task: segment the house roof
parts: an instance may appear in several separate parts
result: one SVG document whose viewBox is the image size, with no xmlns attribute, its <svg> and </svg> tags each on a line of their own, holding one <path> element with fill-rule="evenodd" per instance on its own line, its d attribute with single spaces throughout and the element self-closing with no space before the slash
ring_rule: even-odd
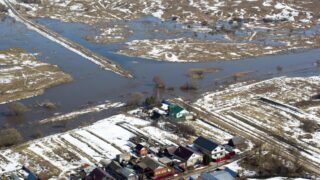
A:
<svg viewBox="0 0 320 180">
<path fill-rule="evenodd" d="M 173 155 L 175 151 L 178 147 L 173 145 L 174 146 L 170 146 L 166 148 L 166 151 L 169 153 L 167 154 Z"/>
<path fill-rule="evenodd" d="M 100 168 L 95 168 L 97 169 L 94 169 L 86 179 L 102 180 L 103 178 L 114 179 L 112 176 Z"/>
<path fill-rule="evenodd" d="M 141 144 L 137 144 L 135 148 L 138 152 L 139 151 L 143 149 L 144 148 L 146 148 Z"/>
<path fill-rule="evenodd" d="M 199 179 L 204 180 L 218 180 L 215 178 L 214 177 L 212 174 L 205 172 L 206 173 L 201 173 L 199 177 Z"/>
<path fill-rule="evenodd" d="M 218 180 L 233 180 L 236 178 L 232 176 L 229 172 L 225 171 L 216 171 L 212 173 L 213 177 Z"/>
<path fill-rule="evenodd" d="M 162 165 L 155 160 L 149 157 L 145 157 L 145 159 L 144 157 L 140 163 L 138 163 L 138 166 L 142 168 L 143 169 L 151 168 L 149 169 L 154 170 L 160 167 L 163 167 L 163 165 Z"/>
<path fill-rule="evenodd" d="M 225 166 L 224 171 L 229 173 L 232 177 L 236 178 L 238 175 L 236 172 L 227 167 L 226 168 Z"/>
<path fill-rule="evenodd" d="M 122 168 L 121 171 L 121 173 L 124 177 L 129 178 L 131 176 L 135 175 L 135 173 L 132 169 L 126 168 Z"/>
<path fill-rule="evenodd" d="M 115 172 L 120 173 L 120 172 L 122 168 L 122 166 L 116 161 L 112 161 L 108 166 L 108 168 Z"/>
<path fill-rule="evenodd" d="M 169 158 L 164 156 L 164 157 L 159 158 L 159 162 L 164 163 L 162 164 L 167 164 L 172 162 L 173 160 Z"/>
<path fill-rule="evenodd" d="M 234 145 L 236 145 L 244 143 L 245 140 L 241 137 L 239 136 L 234 136 L 231 140 Z"/>
<path fill-rule="evenodd" d="M 219 144 L 203 137 L 201 136 L 197 138 L 193 143 L 198 146 L 209 151 L 211 151 L 215 149 L 215 148 L 219 146 Z"/>
<path fill-rule="evenodd" d="M 175 156 L 185 161 L 186 161 L 195 153 L 192 151 L 188 148 L 181 146 L 180 146 L 175 150 L 174 154 Z"/>
<path fill-rule="evenodd" d="M 170 113 L 178 113 L 184 110 L 183 108 L 177 105 L 170 105 L 169 108 Z"/>
</svg>

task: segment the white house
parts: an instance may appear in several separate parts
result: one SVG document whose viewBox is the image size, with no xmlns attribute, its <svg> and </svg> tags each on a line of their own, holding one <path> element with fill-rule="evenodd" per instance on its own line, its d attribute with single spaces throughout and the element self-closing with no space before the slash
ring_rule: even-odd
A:
<svg viewBox="0 0 320 180">
<path fill-rule="evenodd" d="M 203 159 L 203 154 L 202 154 L 191 149 L 186 147 L 180 146 L 175 150 L 174 155 L 174 157 L 182 161 L 186 166 L 187 167 L 193 167 L 194 165 L 202 163 Z"/>
<path fill-rule="evenodd" d="M 195 140 L 193 144 L 198 149 L 203 153 L 211 156 L 213 160 L 218 160 L 222 158 L 225 158 L 226 154 L 226 149 L 221 145 L 217 143 L 205 138 L 200 136 L 200 137 Z"/>
</svg>

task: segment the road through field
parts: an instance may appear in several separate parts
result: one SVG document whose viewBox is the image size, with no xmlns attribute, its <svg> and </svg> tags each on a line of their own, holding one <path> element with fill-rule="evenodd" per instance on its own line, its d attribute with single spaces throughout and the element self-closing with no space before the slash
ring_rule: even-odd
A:
<svg viewBox="0 0 320 180">
<path fill-rule="evenodd" d="M 83 46 L 66 38 L 55 32 L 42 25 L 38 24 L 33 21 L 22 16 L 15 8 L 11 3 L 9 0 L 3 0 L 11 11 L 10 14 L 12 16 L 17 20 L 20 21 L 26 25 L 31 29 L 35 30 L 36 31 L 47 38 L 57 43 L 58 43 L 71 51 L 72 51 L 89 60 L 103 68 L 114 72 L 125 77 L 131 78 L 132 74 L 124 69 L 119 65 L 112 61 L 100 55 L 95 53 Z"/>
</svg>

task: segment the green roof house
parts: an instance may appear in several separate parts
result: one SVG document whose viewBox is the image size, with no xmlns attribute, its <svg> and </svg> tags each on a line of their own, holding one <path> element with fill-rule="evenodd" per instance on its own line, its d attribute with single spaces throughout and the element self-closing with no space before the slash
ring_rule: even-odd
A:
<svg viewBox="0 0 320 180">
<path fill-rule="evenodd" d="M 177 105 L 171 104 L 173 105 L 170 105 L 168 109 L 169 111 L 169 115 L 171 118 L 178 119 L 183 118 L 188 112 L 181 107 Z"/>
</svg>

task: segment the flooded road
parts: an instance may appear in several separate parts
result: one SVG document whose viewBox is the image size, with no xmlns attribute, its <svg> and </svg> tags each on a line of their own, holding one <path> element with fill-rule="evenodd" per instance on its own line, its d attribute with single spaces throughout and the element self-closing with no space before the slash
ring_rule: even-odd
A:
<svg viewBox="0 0 320 180">
<path fill-rule="evenodd" d="M 232 76 L 235 72 L 250 71 L 254 71 L 251 75 L 240 80 L 262 79 L 285 75 L 292 76 L 303 76 L 318 75 L 320 69 L 313 64 L 320 59 L 320 49 L 306 50 L 297 50 L 293 54 L 292 52 L 284 54 L 239 60 L 218 62 L 184 63 L 161 62 L 141 58 L 124 56 L 115 53 L 116 49 L 123 45 L 123 43 L 117 43 L 105 45 L 89 42 L 83 39 L 84 36 L 90 34 L 96 34 L 97 30 L 84 24 L 74 23 L 67 23 L 56 20 L 48 19 L 36 19 L 37 22 L 47 26 L 54 31 L 79 44 L 118 63 L 128 70 L 132 71 L 134 78 L 132 79 L 125 78 L 111 72 L 105 71 L 93 63 L 55 43 L 42 36 L 36 32 L 28 29 L 22 24 L 9 17 L 4 17 L 0 23 L 0 49 L 16 47 L 23 48 L 32 53 L 38 53 L 38 59 L 45 62 L 58 65 L 64 71 L 72 75 L 74 79 L 72 83 L 65 84 L 48 89 L 43 95 L 23 100 L 21 102 L 27 105 L 33 105 L 37 102 L 42 102 L 46 100 L 59 104 L 59 108 L 51 111 L 40 109 L 34 109 L 23 116 L 22 119 L 15 119 L 9 118 L 4 115 L 0 115 L 1 127 L 14 127 L 20 130 L 27 137 L 32 137 L 34 129 L 41 129 L 45 135 L 55 133 L 62 130 L 76 127 L 99 119 L 115 113 L 118 110 L 111 110 L 106 112 L 85 116 L 70 123 L 67 128 L 63 125 L 59 124 L 53 124 L 44 126 L 40 126 L 35 123 L 56 113 L 64 113 L 76 110 L 87 104 L 97 104 L 107 100 L 114 101 L 121 101 L 126 102 L 129 94 L 133 92 L 144 92 L 146 96 L 150 96 L 154 94 L 154 85 L 152 80 L 154 76 L 160 76 L 165 83 L 167 87 L 172 87 L 176 90 L 163 94 L 163 97 L 182 96 L 186 98 L 191 99 L 203 92 L 219 88 L 222 84 L 235 82 Z M 156 33 L 147 33 L 151 23 L 156 23 L 164 28 L 177 28 L 173 22 L 161 22 L 153 18 L 147 17 L 147 18 L 131 22 L 129 25 L 135 32 L 129 37 L 128 42 L 135 39 L 154 38 L 174 38 L 169 35 Z M 190 68 L 206 68 L 209 67 L 215 67 L 223 69 L 219 72 L 206 74 L 204 78 L 200 80 L 192 80 L 187 75 Z M 200 90 L 196 92 L 185 92 L 180 90 L 180 87 L 187 82 L 192 82 L 197 84 Z M 192 36 L 193 32 L 184 29 L 180 34 L 171 35 L 176 37 L 185 36 Z M 7 105 L 0 105 L 0 113 L 7 111 Z M 210 38 L 217 39 L 224 39 L 219 34 Z M 284 67 L 280 73 L 277 69 L 277 66 Z M 147 21 L 150 25 L 145 25 Z M 202 38 L 201 34 L 197 37 Z"/>
</svg>

